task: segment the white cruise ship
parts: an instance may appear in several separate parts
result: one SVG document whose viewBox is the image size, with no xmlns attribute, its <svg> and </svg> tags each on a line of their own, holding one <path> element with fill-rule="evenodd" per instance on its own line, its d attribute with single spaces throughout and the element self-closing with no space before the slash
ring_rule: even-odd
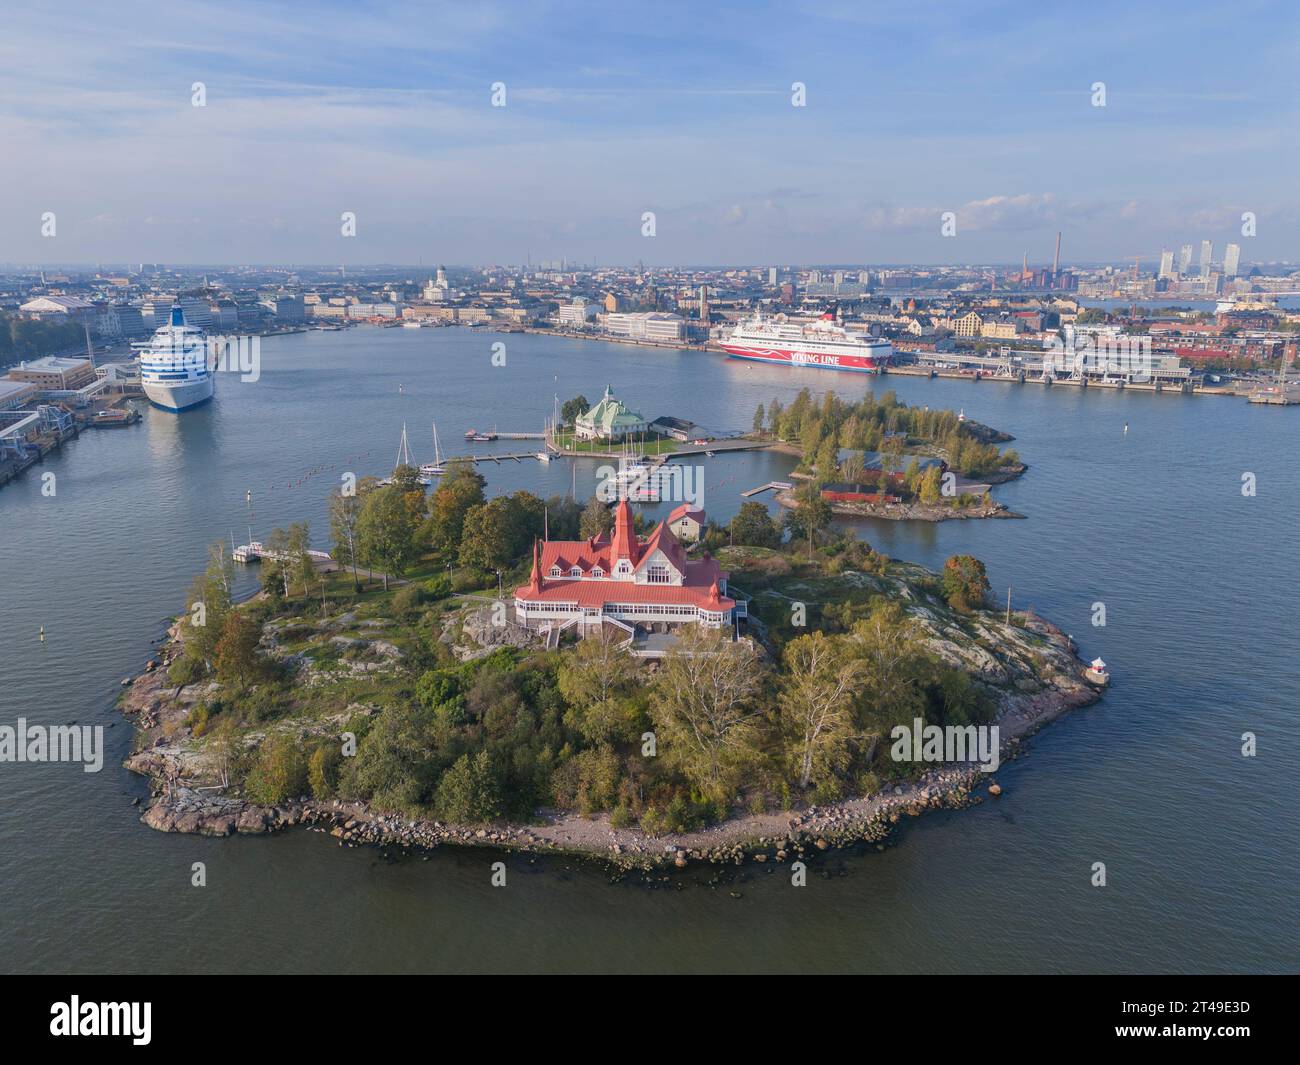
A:
<svg viewBox="0 0 1300 1065">
<path fill-rule="evenodd" d="M 179 306 L 173 306 L 169 323 L 159 328 L 149 341 L 133 345 L 139 356 L 143 391 L 152 404 L 164 410 L 178 412 L 200 405 L 213 397 L 214 381 L 209 361 L 207 339 L 203 330 L 185 324 L 183 312 Z"/>
<path fill-rule="evenodd" d="M 760 314 L 737 325 L 720 346 L 734 358 L 840 370 L 876 372 L 892 357 L 892 346 L 888 341 L 849 331 L 835 324 L 830 315 L 814 320 L 788 318 L 784 315 L 764 319 Z"/>
</svg>

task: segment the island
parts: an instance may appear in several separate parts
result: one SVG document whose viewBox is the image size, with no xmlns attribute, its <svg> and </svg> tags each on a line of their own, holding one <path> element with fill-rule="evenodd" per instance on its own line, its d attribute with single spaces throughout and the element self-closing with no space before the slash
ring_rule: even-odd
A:
<svg viewBox="0 0 1300 1065">
<path fill-rule="evenodd" d="M 754 413 L 754 433 L 772 438 L 774 447 L 801 458 L 792 478 L 801 483 L 779 491 L 775 499 L 786 509 L 801 511 L 794 523 L 800 531 L 820 513 L 900 520 L 940 521 L 957 519 L 1022 517 L 991 498 L 991 487 L 1021 476 L 1027 468 L 1014 450 L 1000 451 L 998 444 L 1012 441 L 1012 436 L 965 418 L 965 413 L 907 406 L 891 390 L 878 397 L 870 393 L 857 402 L 847 402 L 829 392 L 818 402 L 806 388 L 787 406 L 775 401 Z"/>
<path fill-rule="evenodd" d="M 137 736 L 127 766 L 151 781 L 142 820 L 158 830 L 226 835 L 304 826 L 351 846 L 370 842 L 403 849 L 450 844 L 581 853 L 637 869 L 696 862 L 791 861 L 849 843 L 881 844 L 902 815 L 981 801 L 1001 759 L 1015 756 L 1024 737 L 1063 712 L 1099 698 L 1068 636 L 1032 611 L 993 608 L 983 564 L 968 555 L 953 556 L 940 574 L 884 556 L 848 531 L 816 527 L 791 540 L 760 504 L 747 504 L 725 528 L 686 505 L 651 529 L 627 505 L 539 498 L 522 491 L 487 499 L 483 477 L 464 462 L 452 465 L 430 494 L 409 466 L 331 497 L 332 560 L 310 552 L 309 528 L 300 524 L 268 537 L 256 595 L 234 602 L 234 566 L 227 547 L 216 543 L 158 653 L 139 677 L 125 681 L 120 708 L 133 718 Z M 967 743 L 965 758 L 925 740 L 930 734 Z"/>
</svg>

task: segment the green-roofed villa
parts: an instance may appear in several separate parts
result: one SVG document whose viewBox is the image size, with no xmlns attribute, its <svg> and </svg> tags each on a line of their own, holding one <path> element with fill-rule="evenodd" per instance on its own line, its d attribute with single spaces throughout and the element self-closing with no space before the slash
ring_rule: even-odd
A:
<svg viewBox="0 0 1300 1065">
<path fill-rule="evenodd" d="M 641 414 L 633 411 L 614 397 L 611 386 L 607 385 L 603 398 L 590 410 L 575 419 L 575 432 L 578 439 L 589 440 L 616 440 L 647 433 L 648 423 Z"/>
</svg>

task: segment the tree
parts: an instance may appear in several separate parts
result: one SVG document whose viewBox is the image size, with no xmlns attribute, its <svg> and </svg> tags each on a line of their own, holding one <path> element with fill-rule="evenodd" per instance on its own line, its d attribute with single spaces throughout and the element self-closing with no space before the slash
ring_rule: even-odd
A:
<svg viewBox="0 0 1300 1065">
<path fill-rule="evenodd" d="M 207 564 L 203 574 L 195 578 L 181 617 L 184 663 L 176 665 L 174 678 L 187 683 L 199 677 L 212 663 L 221 628 L 232 602 L 230 589 L 233 581 L 233 562 L 226 553 L 224 543 L 216 542 L 210 546 Z"/>
<path fill-rule="evenodd" d="M 310 532 L 308 523 L 292 523 L 287 531 L 286 549 L 289 555 L 286 565 L 287 574 L 294 579 L 302 582 L 305 597 L 310 593 L 310 582 L 315 578 L 315 565 L 310 553 Z"/>
<path fill-rule="evenodd" d="M 785 670 L 781 677 L 778 700 L 783 731 L 792 745 L 789 752 L 797 770 L 800 788 L 808 788 L 816 766 L 828 766 L 835 749 L 842 746 L 853 732 L 852 697 L 864 669 L 863 663 L 852 656 L 847 642 L 820 632 L 814 632 L 797 638 L 786 645 L 783 655 Z"/>
<path fill-rule="evenodd" d="M 433 495 L 425 531 L 426 538 L 433 550 L 446 558 L 454 557 L 461 544 L 465 514 L 473 507 L 485 503 L 484 489 L 486 482 L 472 462 L 456 462 L 442 478 Z"/>
<path fill-rule="evenodd" d="M 751 501 L 742 503 L 739 511 L 730 524 L 731 543 L 735 545 L 774 548 L 780 545 L 782 537 L 780 527 L 771 518 L 766 507 L 761 503 Z"/>
<path fill-rule="evenodd" d="M 290 576 L 293 568 L 290 558 L 292 552 L 288 530 L 276 526 L 268 536 L 265 545 L 272 558 L 263 560 L 263 566 L 276 576 L 283 589 L 283 596 L 287 598 L 290 594 Z"/>
<path fill-rule="evenodd" d="M 769 431 L 774 435 L 777 435 L 783 410 L 782 406 L 779 400 L 775 399 L 768 405 L 767 411 Z"/>
<path fill-rule="evenodd" d="M 414 815 L 420 813 L 432 792 L 438 767 L 431 754 L 434 744 L 427 712 L 413 704 L 400 703 L 384 709 L 362 741 L 356 755 L 345 762 L 341 792 L 372 801 L 377 809 L 396 811 Z"/>
<path fill-rule="evenodd" d="M 272 805 L 303 794 L 307 788 L 307 763 L 295 739 L 285 735 L 276 735 L 268 738 L 259 750 L 245 781 L 245 792 L 256 802 L 266 805 Z"/>
<path fill-rule="evenodd" d="M 922 503 L 928 505 L 937 505 L 942 499 L 940 470 L 938 466 L 931 466 L 921 478 L 919 490 L 919 498 Z"/>
<path fill-rule="evenodd" d="M 523 515 L 518 502 L 510 497 L 500 496 L 482 505 L 472 507 L 465 515 L 459 558 L 460 565 L 476 567 L 489 571 L 506 568 L 521 553 L 520 546 L 526 532 Z"/>
<path fill-rule="evenodd" d="M 954 555 L 946 561 L 941 577 L 942 588 L 950 607 L 962 613 L 968 613 L 983 604 L 990 589 L 984 563 L 970 555 Z"/>
<path fill-rule="evenodd" d="M 811 557 L 816 533 L 830 525 L 833 515 L 830 505 L 822 498 L 817 487 L 810 482 L 800 493 L 796 506 L 785 514 L 785 524 L 793 539 L 806 537 L 809 545 L 809 557 Z"/>
<path fill-rule="evenodd" d="M 584 509 L 580 522 L 580 534 L 583 539 L 609 534 L 613 526 L 613 516 L 608 506 L 597 497 L 593 496 Z"/>
<path fill-rule="evenodd" d="M 577 417 L 591 409 L 591 405 L 584 395 L 580 394 L 562 404 L 561 411 L 561 423 L 573 426 Z"/>
<path fill-rule="evenodd" d="M 242 688 L 253 682 L 262 673 L 264 663 L 258 653 L 258 645 L 261 635 L 261 627 L 250 615 L 238 610 L 231 610 L 225 616 L 215 648 L 214 663 L 218 679 L 223 683 Z"/>
<path fill-rule="evenodd" d="M 547 505 L 539 497 L 525 490 L 518 490 L 510 497 L 518 518 L 519 532 L 513 557 L 517 558 L 529 551 L 534 540 L 542 537 L 545 527 Z"/>
<path fill-rule="evenodd" d="M 338 744 L 327 740 L 318 744 L 308 758 L 308 781 L 313 796 L 320 801 L 335 797 L 343 755 Z"/>
<path fill-rule="evenodd" d="M 865 468 L 865 460 L 861 451 L 852 451 L 841 464 L 842 475 L 847 483 L 854 484 L 861 484 Z"/>
<path fill-rule="evenodd" d="M 823 440 L 816 453 L 815 462 L 816 478 L 818 483 L 827 483 L 836 480 L 838 473 L 838 449 L 835 436 L 830 436 Z"/>
<path fill-rule="evenodd" d="M 636 663 L 622 646 L 623 638 L 603 629 L 600 633 L 581 640 L 573 651 L 563 657 L 557 673 L 558 688 L 572 709 L 564 720 L 593 744 L 611 743 L 627 738 L 629 718 L 624 697 L 634 682 L 637 670 Z"/>
<path fill-rule="evenodd" d="M 361 558 L 369 564 L 381 567 L 384 572 L 384 585 L 387 590 L 389 573 L 400 577 L 417 555 L 417 535 L 419 527 L 400 490 L 394 485 L 378 488 L 368 494 L 363 503 L 358 517 L 356 534 Z"/>
<path fill-rule="evenodd" d="M 761 434 L 764 430 L 765 418 L 765 413 L 763 404 L 759 403 L 755 412 L 752 424 L 752 428 L 755 433 Z"/>
<path fill-rule="evenodd" d="M 920 686 L 928 662 L 918 624 L 907 616 L 898 602 L 887 601 L 876 604 L 868 617 L 855 623 L 849 638 L 849 648 L 861 665 L 856 700 L 860 726 L 869 730 L 880 730 L 885 724 L 908 720 L 924 707 Z"/>
<path fill-rule="evenodd" d="M 575 501 L 566 497 L 550 496 L 546 503 L 546 522 L 549 538 L 556 540 L 576 540 L 581 538 L 580 527 L 583 510 Z"/>
<path fill-rule="evenodd" d="M 459 824 L 488 822 L 500 816 L 502 804 L 500 789 L 488 753 L 482 750 L 473 755 L 463 754 L 446 772 L 438 784 L 435 805 L 438 817 Z"/>
<path fill-rule="evenodd" d="M 732 641 L 729 631 L 689 624 L 680 630 L 677 643 L 663 659 L 651 686 L 651 711 L 662 749 L 696 787 L 716 801 L 726 801 L 732 769 L 753 747 L 756 739 L 757 697 L 762 678 L 757 653 L 748 641 Z"/>
<path fill-rule="evenodd" d="M 330 520 L 334 557 L 343 565 L 351 565 L 354 578 L 354 585 L 360 585 L 357 569 L 359 560 L 357 555 L 356 536 L 357 523 L 364 495 L 378 485 L 374 478 L 364 478 L 356 484 L 356 491 L 351 494 L 344 494 L 341 487 L 335 490 L 330 496 Z"/>
</svg>

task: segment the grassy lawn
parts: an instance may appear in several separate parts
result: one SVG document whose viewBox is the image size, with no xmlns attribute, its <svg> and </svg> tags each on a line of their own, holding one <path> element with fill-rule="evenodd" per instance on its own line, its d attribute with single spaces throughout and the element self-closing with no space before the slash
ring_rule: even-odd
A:
<svg viewBox="0 0 1300 1065">
<path fill-rule="evenodd" d="M 554 435 L 554 442 L 561 451 L 576 453 L 603 453 L 620 450 L 624 445 L 617 441 L 595 441 L 578 439 L 572 430 L 562 430 Z M 632 449 L 646 455 L 654 456 L 675 451 L 682 444 L 671 437 L 656 435 L 648 435 L 643 439 L 636 439 L 629 445 Z"/>
</svg>

